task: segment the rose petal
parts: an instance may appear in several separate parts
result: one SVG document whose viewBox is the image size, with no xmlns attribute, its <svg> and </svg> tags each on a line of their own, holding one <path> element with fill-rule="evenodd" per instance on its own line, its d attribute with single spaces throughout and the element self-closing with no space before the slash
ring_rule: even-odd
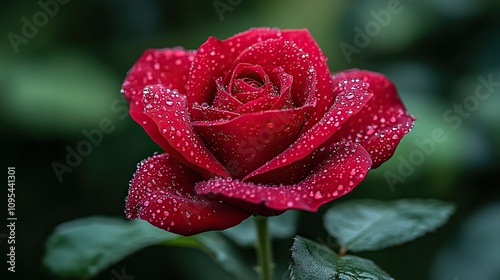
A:
<svg viewBox="0 0 500 280">
<path fill-rule="evenodd" d="M 229 121 L 213 122 L 194 122 L 193 126 L 204 142 L 221 163 L 226 167 L 233 177 L 237 178 L 241 178 L 278 154 L 291 144 L 296 139 L 304 121 L 304 113 L 309 106 L 303 106 L 305 107 L 279 111 L 267 111 L 242 115 Z"/>
<path fill-rule="evenodd" d="M 276 178 L 279 178 L 279 184 L 295 184 L 303 180 L 307 175 L 313 167 L 313 163 L 317 160 L 318 154 L 325 149 L 317 149 L 311 153 L 306 157 L 287 165 L 285 165 L 279 168 L 270 170 L 261 174 L 256 175 L 251 177 L 251 182 L 262 184 L 273 184 L 276 182 Z"/>
<path fill-rule="evenodd" d="M 293 83 L 293 77 L 289 74 L 285 73 L 282 67 L 267 67 L 266 70 L 273 85 L 279 88 L 279 98 L 276 102 L 271 109 L 275 110 L 279 110 L 291 108 L 295 107 L 292 98 L 291 91 L 291 87 Z"/>
<path fill-rule="evenodd" d="M 269 97 L 265 97 L 250 104 L 243 104 L 242 101 L 236 99 L 235 97 L 225 90 L 220 80 L 216 81 L 218 88 L 213 104 L 214 107 L 225 110 L 240 113 L 246 113 L 267 110 L 273 110 L 288 109 L 294 107 L 293 101 L 291 97 L 291 86 L 293 81 L 293 77 L 285 72 L 281 67 L 269 66 L 264 68 L 270 82 L 265 86 L 269 86 L 272 84 L 272 89 L 262 93 L 261 95 L 267 93 Z M 279 98 L 276 99 L 273 95 L 276 94 L 274 88 L 279 88 Z M 271 102 L 268 104 L 265 102 Z"/>
<path fill-rule="evenodd" d="M 360 111 L 369 100 L 373 94 L 368 90 L 368 85 L 358 79 L 344 79 L 336 85 L 334 90 L 337 96 L 336 101 L 327 113 L 323 117 L 320 121 L 309 130 L 301 135 L 289 148 L 282 153 L 278 155 L 261 167 L 244 178 L 246 180 L 272 170 L 284 167 L 304 158 L 311 154 L 315 150 L 321 146 L 339 130 L 343 123 L 347 121 L 351 115 L 355 114 Z"/>
<path fill-rule="evenodd" d="M 184 91 L 186 87 L 188 73 L 192 61 L 196 52 L 184 50 L 180 48 L 172 49 L 149 49 L 144 52 L 128 73 L 122 85 L 122 92 L 130 105 L 130 115 L 137 123 L 143 127 L 150 137 L 168 153 L 180 160 L 183 160 L 179 153 L 169 145 L 167 140 L 160 134 L 156 125 L 148 116 L 144 115 L 143 92 L 145 86 L 153 84 L 162 84 L 169 88 Z"/>
<path fill-rule="evenodd" d="M 258 42 L 272 38 L 278 38 L 281 34 L 281 30 L 277 29 L 263 28 L 255 28 L 235 35 L 224 40 L 221 40 L 211 37 L 199 47 L 196 57 L 194 59 L 188 82 L 188 90 L 187 95 L 189 107 L 196 102 L 201 103 L 205 102 L 210 103 L 216 90 L 216 85 L 214 79 L 221 77 L 225 77 L 236 57 L 246 48 Z"/>
<path fill-rule="evenodd" d="M 123 83 L 122 87 L 123 93 L 132 105 L 141 105 L 143 90 L 145 86 L 155 84 L 162 84 L 165 88 L 176 89 L 182 93 L 186 91 L 188 73 L 196 53 L 195 51 L 178 48 L 172 49 L 150 49 L 146 50 L 132 67 L 128 73 Z"/>
<path fill-rule="evenodd" d="M 266 95 L 247 103 L 243 106 L 234 111 L 235 113 L 244 114 L 263 111 L 270 110 L 277 101 L 279 97 L 275 95 Z"/>
<path fill-rule="evenodd" d="M 186 161 L 201 168 L 219 176 L 229 176 L 229 174 L 206 147 L 198 136 L 194 132 L 190 122 L 190 117 L 187 108 L 187 104 L 185 96 L 180 94 L 175 90 L 166 89 L 160 84 L 155 86 L 148 86 L 144 89 L 143 102 L 145 105 L 144 110 L 144 114 L 150 117 L 156 124 L 163 137 L 168 141 L 169 145 L 179 152 Z"/>
<path fill-rule="evenodd" d="M 204 179 L 194 171 L 178 163 L 166 154 L 159 154 L 151 157 L 141 162 L 131 182 L 126 204 L 126 216 L 130 219 L 142 219 L 148 221 L 155 226 L 171 232 L 187 236 L 210 230 L 220 230 L 234 226 L 250 216 L 249 214 L 204 195 L 197 195 L 194 190 L 194 184 Z"/>
<path fill-rule="evenodd" d="M 220 78 L 216 80 L 217 90 L 214 100 L 212 104 L 213 107 L 222 110 L 229 111 L 233 111 L 242 106 L 243 106 L 243 103 L 226 90 L 222 81 L 222 78 Z"/>
<path fill-rule="evenodd" d="M 307 58 L 312 64 L 317 74 L 316 81 L 317 79 L 315 97 L 316 95 L 316 106 L 311 109 L 310 116 L 304 127 L 304 131 L 308 130 L 321 119 L 331 106 L 332 106 L 335 99 L 331 78 L 331 74 L 327 62 L 327 58 L 307 29 L 302 29 L 298 30 L 284 30 L 282 35 L 284 39 L 292 41 L 299 46 L 304 53 L 308 54 Z"/>
<path fill-rule="evenodd" d="M 229 120 L 234 118 L 240 116 L 240 114 L 228 111 L 223 110 L 209 106 L 201 106 L 197 104 L 194 104 L 192 110 L 193 108 L 191 116 L 193 121 L 216 121 Z"/>
<path fill-rule="evenodd" d="M 292 98 L 297 107 L 303 106 L 308 98 L 314 96 L 316 77 L 316 73 L 312 64 L 307 58 L 307 54 L 302 51 L 297 45 L 290 41 L 280 38 L 278 39 L 270 39 L 254 45 L 241 53 L 235 61 L 233 65 L 237 65 L 241 63 L 247 63 L 265 66 L 280 66 L 285 72 L 293 77 L 292 90 Z"/>
<path fill-rule="evenodd" d="M 248 212 L 260 215 L 271 215 L 283 210 L 296 209 L 311 211 L 317 211 L 320 206 L 348 193 L 363 180 L 371 166 L 371 158 L 362 146 L 352 143 L 339 143 L 334 147 L 324 150 L 323 159 L 302 182 L 292 185 L 263 185 L 226 178 L 216 178 L 197 183 L 195 189 L 198 194 L 216 194 L 222 200 Z"/>
<path fill-rule="evenodd" d="M 257 90 L 253 89 L 253 91 L 247 91 L 245 92 L 241 91 L 236 93 L 232 92 L 233 97 L 234 96 L 243 103 L 245 104 L 259 98 L 263 97 L 268 94 L 267 93 L 271 92 L 271 85 L 268 83 L 262 87 Z M 237 87 L 240 87 L 240 91 L 244 89 L 241 87 L 248 87 L 248 84 L 245 85 L 243 81 L 239 80 L 240 81 L 235 81 L 234 85 Z"/>
<path fill-rule="evenodd" d="M 242 63 L 237 65 L 233 72 L 224 79 L 224 84 L 228 85 L 227 91 L 229 92 L 239 100 L 243 103 L 246 103 L 256 98 L 257 98 L 270 91 L 270 87 L 269 78 L 262 67 L 259 65 L 255 65 L 244 63 Z M 252 80 L 257 81 L 258 80 L 261 85 L 257 87 L 250 85 L 243 79 L 248 78 Z M 253 98 L 251 93 L 256 94 Z"/>
<path fill-rule="evenodd" d="M 360 112 L 350 118 L 342 127 L 341 131 L 332 140 L 332 142 L 343 140 L 345 139 L 358 142 L 365 147 L 372 157 L 373 161 L 373 168 L 377 167 L 391 157 L 403 136 L 409 132 L 413 126 L 413 121 L 416 119 L 408 113 L 397 92 L 395 85 L 382 74 L 369 71 L 356 69 L 343 72 L 337 74 L 333 76 L 334 84 L 346 79 L 353 79 L 357 78 L 369 84 L 369 89 L 373 92 L 374 96 Z"/>
</svg>

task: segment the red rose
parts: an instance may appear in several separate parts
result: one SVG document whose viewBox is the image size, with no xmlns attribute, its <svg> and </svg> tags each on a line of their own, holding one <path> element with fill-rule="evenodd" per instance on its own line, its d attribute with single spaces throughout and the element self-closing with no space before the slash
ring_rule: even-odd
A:
<svg viewBox="0 0 500 280">
<path fill-rule="evenodd" d="M 141 162 L 131 182 L 126 205 L 126 217 L 148 220 L 153 225 L 175 233 L 190 235 L 205 231 L 232 227 L 252 215 L 275 215 L 289 209 L 316 211 L 320 206 L 348 193 L 363 180 L 370 168 L 375 168 L 392 156 L 401 138 L 413 127 L 413 119 L 407 112 L 399 97 L 394 84 L 381 74 L 363 70 L 349 70 L 331 75 L 327 65 L 327 59 L 307 30 L 287 30 L 256 28 L 223 40 L 211 37 L 195 51 L 179 48 L 146 50 L 129 72 L 121 88 L 130 105 L 130 114 L 165 152 L 151 157 Z"/>
</svg>

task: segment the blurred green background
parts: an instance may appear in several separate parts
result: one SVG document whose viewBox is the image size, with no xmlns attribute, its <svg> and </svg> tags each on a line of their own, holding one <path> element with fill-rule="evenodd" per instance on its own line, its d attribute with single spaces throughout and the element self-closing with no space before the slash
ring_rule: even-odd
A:
<svg viewBox="0 0 500 280">
<path fill-rule="evenodd" d="M 500 186 L 498 182 L 500 148 L 500 1 L 474 0 L 454 0 L 400 1 L 398 10 L 377 29 L 373 26 L 364 42 L 357 40 L 357 28 L 364 30 L 393 1 L 333 1 L 329 0 L 253 1 L 238 0 L 202 1 L 130 1 L 69 1 L 53 6 L 46 12 L 37 1 L 3 1 L 0 5 L 1 30 L 0 61 L 0 126 L 3 151 L 2 166 L 16 166 L 17 258 L 16 277 L 32 277 L 36 279 L 55 279 L 41 264 L 46 239 L 56 226 L 72 219 L 94 215 L 122 217 L 129 182 L 138 162 L 160 149 L 128 115 L 119 89 L 128 70 L 145 49 L 181 46 L 194 50 L 210 36 L 225 38 L 252 27 L 308 28 L 326 55 L 332 73 L 347 68 L 363 68 L 384 73 L 395 82 L 408 109 L 418 119 L 412 132 L 403 139 L 394 157 L 381 167 L 370 172 L 368 178 L 350 194 L 340 199 L 368 198 L 389 199 L 416 197 L 434 198 L 456 203 L 457 211 L 450 222 L 435 232 L 410 243 L 377 252 L 359 254 L 372 259 L 395 279 L 458 279 L 500 280 Z M 123 268 L 137 279 L 227 279 L 226 275 L 205 254 L 193 249 L 154 246 L 140 251 L 101 273 L 96 279 L 113 279 L 112 269 L 119 271 Z M 301 213 L 296 234 L 329 244 L 321 218 L 326 206 L 317 213 Z M 287 265 L 291 240 L 275 240 L 275 259 L 281 272 Z M 66 165 L 68 153 L 81 147 L 86 153 L 58 177 L 54 171 L 54 161 Z M 81 144 L 86 134 L 99 129 L 103 121 L 111 126 L 87 151 Z M 494 82 L 481 89 L 484 101 L 474 96 L 482 78 Z M 435 129 L 443 131 L 447 141 L 440 143 L 431 141 Z M 253 266 L 254 258 L 252 247 L 242 249 Z M 398 175 L 399 181 L 391 184 L 387 180 L 388 173 Z M 345 56 L 341 46 L 351 45 L 352 54 Z M 427 155 L 417 143 L 431 143 Z M 30 29 L 23 18 L 39 25 Z M 0 239 L 4 258 L 6 239 Z M 464 109 L 462 113 L 455 111 L 461 103 Z M 411 167 L 401 171 L 407 161 Z"/>
</svg>

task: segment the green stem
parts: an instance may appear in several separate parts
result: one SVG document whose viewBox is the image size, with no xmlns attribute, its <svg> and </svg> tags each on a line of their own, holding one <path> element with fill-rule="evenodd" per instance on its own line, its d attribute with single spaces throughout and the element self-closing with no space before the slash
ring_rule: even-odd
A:
<svg viewBox="0 0 500 280">
<path fill-rule="evenodd" d="M 258 270 L 259 274 L 261 280 L 273 280 L 273 271 L 274 265 L 272 259 L 271 241 L 268 229 L 267 218 L 260 216 L 256 216 L 254 219 L 256 227 L 257 235 L 257 241 L 256 245 L 257 257 L 259 266 Z"/>
</svg>

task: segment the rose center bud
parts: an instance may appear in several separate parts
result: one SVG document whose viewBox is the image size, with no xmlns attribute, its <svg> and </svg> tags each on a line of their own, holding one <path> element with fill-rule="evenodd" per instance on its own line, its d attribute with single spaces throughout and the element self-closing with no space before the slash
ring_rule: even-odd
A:
<svg viewBox="0 0 500 280">
<path fill-rule="evenodd" d="M 246 63 L 239 63 L 236 67 L 233 72 L 229 74 L 225 77 L 224 82 L 227 86 L 227 91 L 240 102 L 244 104 L 262 97 L 269 94 L 275 95 L 275 92 L 268 76 L 262 67 L 258 65 L 254 65 Z"/>
<path fill-rule="evenodd" d="M 257 79 L 250 77 L 245 77 L 243 78 L 238 80 L 235 82 L 240 82 L 240 81 L 244 83 L 250 87 L 257 88 L 261 87 L 264 84 L 260 78 L 259 76 Z M 239 84 L 238 86 L 240 86 Z"/>
<path fill-rule="evenodd" d="M 294 142 L 301 130 L 304 119 L 305 108 L 298 108 L 293 99 L 292 89 L 293 79 L 292 75 L 287 73 L 283 67 L 271 65 L 258 65 L 247 63 L 239 63 L 223 77 L 216 79 L 217 90 L 211 105 L 205 108 L 201 106 L 195 106 L 193 110 L 193 118 L 198 121 L 193 123 L 196 131 L 207 147 L 219 161 L 226 168 L 233 178 L 241 179 L 279 154 Z"/>
</svg>

